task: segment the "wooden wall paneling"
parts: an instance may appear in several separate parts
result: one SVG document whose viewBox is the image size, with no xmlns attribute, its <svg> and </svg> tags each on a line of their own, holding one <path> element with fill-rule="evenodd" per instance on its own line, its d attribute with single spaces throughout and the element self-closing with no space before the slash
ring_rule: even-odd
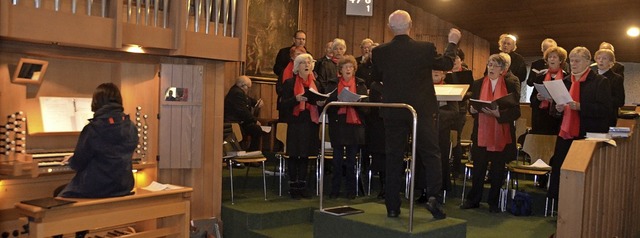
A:
<svg viewBox="0 0 640 238">
<path fill-rule="evenodd" d="M 366 38 L 370 38 L 369 33 L 369 21 L 370 17 L 360 16 L 352 16 L 354 24 L 353 25 L 352 44 L 351 52 L 354 57 L 358 57 L 362 55 L 362 51 L 360 47 L 362 40 Z"/>
<path fill-rule="evenodd" d="M 194 140 L 193 132 L 192 132 L 195 128 L 193 123 L 194 117 L 193 112 L 194 107 L 191 105 L 186 106 L 179 106 L 182 112 L 180 116 L 181 120 L 181 124 L 173 124 L 174 127 L 178 127 L 180 130 L 180 139 L 178 142 L 180 145 L 180 153 L 179 160 L 180 166 L 176 168 L 191 168 L 191 164 L 194 159 L 191 154 L 192 149 L 191 145 Z M 196 90 L 193 86 L 194 69 L 198 66 L 192 65 L 181 65 L 182 70 L 181 81 L 181 86 L 188 89 L 189 91 Z M 193 98 L 189 99 L 189 103 Z"/>
<path fill-rule="evenodd" d="M 180 143 L 184 138 L 182 135 L 184 129 L 183 124 L 187 120 L 183 120 L 185 111 L 183 111 L 184 107 L 171 104 L 169 107 L 170 114 L 168 115 L 170 119 L 169 122 L 172 125 L 169 127 L 170 135 L 169 140 L 171 141 L 169 145 L 170 151 L 170 158 L 168 158 L 170 164 L 170 168 L 180 168 L 181 164 L 182 154 L 181 148 L 182 144 Z M 184 67 L 181 67 L 184 65 L 174 65 L 173 68 L 169 87 L 183 87 L 181 78 L 183 74 Z M 175 141 L 175 138 L 178 138 L 178 141 Z"/>
<path fill-rule="evenodd" d="M 125 113 L 130 115 L 131 120 L 136 121 L 136 107 L 140 106 L 142 110 L 140 115 L 141 119 L 140 123 L 148 125 L 147 135 L 140 133 L 140 137 L 147 136 L 147 145 L 146 156 L 143 161 L 149 163 L 156 163 L 156 157 L 158 153 L 159 134 L 158 129 L 158 121 L 157 117 L 159 108 L 158 106 L 159 78 L 159 65 L 155 64 L 140 64 L 122 63 L 117 65 L 118 71 L 114 75 L 120 82 L 125 109 Z M 157 174 L 156 168 L 146 168 L 136 172 L 135 176 L 136 182 L 136 187 L 142 187 L 146 186 L 154 180 L 156 180 Z M 142 116 L 146 115 L 149 117 L 145 120 Z M 139 141 L 144 141 L 141 137 Z"/>
<path fill-rule="evenodd" d="M 386 18 L 384 13 L 384 9 L 385 3 L 382 3 L 379 1 L 373 3 L 373 13 L 371 17 L 368 17 L 368 24 L 369 36 L 374 42 L 379 43 L 383 43 L 384 37 L 384 33 L 387 27 Z"/>
<path fill-rule="evenodd" d="M 193 97 L 192 99 L 195 105 L 192 108 L 193 121 L 192 122 L 192 141 L 191 146 L 192 162 L 190 166 L 192 168 L 201 168 L 203 158 L 202 154 L 203 138 L 203 109 L 202 105 L 203 77 L 203 73 L 204 67 L 201 65 L 197 65 L 199 66 L 194 67 L 194 74 L 193 81 L 192 85 Z"/>
<path fill-rule="evenodd" d="M 169 64 L 162 64 L 161 67 L 160 88 L 158 100 L 161 106 L 160 106 L 159 133 L 159 154 L 160 156 L 158 164 L 159 164 L 159 168 L 171 168 L 171 159 L 167 157 L 171 155 L 171 142 L 170 138 L 172 137 L 171 124 L 171 105 L 165 104 L 164 99 L 165 92 L 172 83 L 173 71 L 173 65 Z"/>
</svg>

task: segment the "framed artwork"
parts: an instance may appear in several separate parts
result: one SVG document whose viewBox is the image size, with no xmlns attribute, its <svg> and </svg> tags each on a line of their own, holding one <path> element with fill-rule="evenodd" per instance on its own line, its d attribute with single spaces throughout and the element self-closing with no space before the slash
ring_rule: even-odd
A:
<svg viewBox="0 0 640 238">
<path fill-rule="evenodd" d="M 249 0 L 248 18 L 247 51 L 247 57 L 245 65 L 245 74 L 255 78 L 276 79 L 277 77 L 273 71 L 273 67 L 277 53 L 281 48 L 292 45 L 292 35 L 298 28 L 299 0 Z"/>
</svg>

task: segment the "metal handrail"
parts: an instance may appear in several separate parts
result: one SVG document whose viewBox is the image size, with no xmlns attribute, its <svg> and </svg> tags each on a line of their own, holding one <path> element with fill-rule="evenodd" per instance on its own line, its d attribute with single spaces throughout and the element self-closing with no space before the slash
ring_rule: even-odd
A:
<svg viewBox="0 0 640 238">
<path fill-rule="evenodd" d="M 416 140 L 417 122 L 417 114 L 414 108 L 410 105 L 403 103 L 380 103 L 358 102 L 340 102 L 334 101 L 325 105 L 320 117 L 322 120 L 321 126 L 322 130 L 321 141 L 325 141 L 326 128 L 325 127 L 326 122 L 325 118 L 327 109 L 332 106 L 342 106 L 365 107 L 401 108 L 405 108 L 411 112 L 413 119 L 412 138 L 411 170 L 412 175 L 410 179 L 409 202 L 409 223 L 408 232 L 411 233 L 413 226 L 414 204 L 413 198 L 414 194 L 414 178 L 413 174 L 415 170 Z M 325 143 L 321 143 L 321 154 L 320 158 L 319 181 L 323 181 L 324 171 Z M 319 182 L 319 208 L 321 212 L 325 212 L 323 206 L 323 182 Z"/>
</svg>

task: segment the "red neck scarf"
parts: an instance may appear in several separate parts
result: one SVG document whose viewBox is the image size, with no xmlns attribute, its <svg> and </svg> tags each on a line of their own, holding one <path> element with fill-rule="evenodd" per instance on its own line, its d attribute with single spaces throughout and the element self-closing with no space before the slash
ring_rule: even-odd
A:
<svg viewBox="0 0 640 238">
<path fill-rule="evenodd" d="M 337 65 L 339 60 L 340 59 L 336 57 L 332 57 L 331 60 L 333 63 Z"/>
<path fill-rule="evenodd" d="M 571 139 L 575 138 L 579 136 L 580 128 L 580 117 L 578 111 L 570 110 L 568 103 L 565 107 L 559 135 L 564 139 Z M 578 80 L 572 73 L 571 80 L 572 84 L 570 88 L 569 92 L 574 102 L 580 102 L 580 84 L 585 81 L 591 69 L 588 68 Z"/>
<path fill-rule="evenodd" d="M 560 69 L 555 69 L 555 71 L 551 69 L 549 69 L 546 74 L 544 80 L 545 81 L 551 81 L 552 79 L 552 75 L 555 75 L 555 79 L 554 77 L 553 80 L 562 80 L 564 77 L 563 71 Z M 539 106 L 540 109 L 545 109 L 549 108 L 549 101 L 545 100 L 541 102 Z"/>
<path fill-rule="evenodd" d="M 292 59 L 285 68 L 282 74 L 282 83 L 283 83 L 287 80 L 291 78 L 293 78 L 293 69 L 294 63 Z"/>
<path fill-rule="evenodd" d="M 302 79 L 298 74 L 296 77 L 294 87 L 294 95 L 300 95 L 305 93 L 305 88 L 314 88 L 317 92 L 317 88 L 315 84 L 315 77 L 311 72 L 308 76 L 306 81 Z M 305 110 L 309 110 L 310 116 L 312 121 L 317 124 L 319 123 L 319 117 L 317 105 L 313 105 L 304 101 L 300 101 L 298 106 L 295 106 L 293 110 L 293 115 L 298 116 L 300 112 Z"/>
<path fill-rule="evenodd" d="M 348 106 L 344 106 L 346 107 L 342 107 L 338 110 L 338 114 L 346 114 L 346 122 L 349 124 L 355 124 L 359 125 L 362 124 L 356 111 L 355 108 Z M 341 76 L 339 79 L 338 87 L 337 89 L 339 93 L 338 95 L 344 91 L 342 90 L 346 87 L 350 92 L 357 93 L 356 88 L 356 81 L 355 77 L 352 77 L 348 82 Z"/>
<path fill-rule="evenodd" d="M 510 128 L 508 123 L 500 124 L 495 117 L 483 113 L 479 113 L 478 118 L 478 146 L 485 147 L 487 151 L 502 151 L 509 142 L 510 144 L 512 139 L 511 137 Z M 492 94 L 491 80 L 486 76 L 484 77 L 479 98 L 481 100 L 492 101 L 508 94 L 504 80 L 504 76 L 500 76 L 495 87 L 495 90 Z"/>
</svg>

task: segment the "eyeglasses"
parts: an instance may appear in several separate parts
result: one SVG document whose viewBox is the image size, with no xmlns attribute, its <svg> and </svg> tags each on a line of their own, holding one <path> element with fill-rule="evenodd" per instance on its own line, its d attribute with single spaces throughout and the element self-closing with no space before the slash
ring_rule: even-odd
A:
<svg viewBox="0 0 640 238">
<path fill-rule="evenodd" d="M 295 38 L 295 40 L 307 41 L 306 40 L 306 38 Z"/>
</svg>

